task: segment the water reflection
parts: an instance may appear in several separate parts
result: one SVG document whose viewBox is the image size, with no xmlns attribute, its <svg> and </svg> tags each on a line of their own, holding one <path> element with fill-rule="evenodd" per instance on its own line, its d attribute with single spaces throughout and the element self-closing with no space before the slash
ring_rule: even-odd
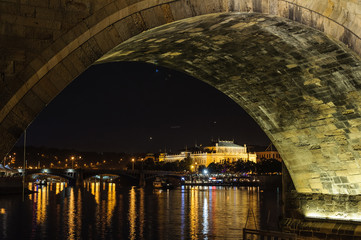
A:
<svg viewBox="0 0 361 240">
<path fill-rule="evenodd" d="M 240 239 L 246 223 L 248 228 L 263 227 L 272 220 L 277 219 L 280 212 L 278 205 L 279 197 L 276 192 L 261 193 L 258 188 L 193 187 L 183 187 L 170 191 L 154 190 L 150 188 L 144 188 L 120 186 L 113 183 L 88 182 L 82 188 L 68 187 L 63 183 L 51 183 L 47 186 L 29 186 L 29 188 L 37 190 L 37 193 L 29 195 L 25 202 L 21 203 L 21 196 L 0 197 L 0 239 L 133 239 Z M 17 231 L 20 226 L 23 231 Z"/>
<path fill-rule="evenodd" d="M 128 216 L 130 229 L 129 230 L 130 239 L 135 239 L 136 237 L 136 199 L 135 187 L 132 187 L 130 191 L 129 206 L 129 211 Z"/>
</svg>

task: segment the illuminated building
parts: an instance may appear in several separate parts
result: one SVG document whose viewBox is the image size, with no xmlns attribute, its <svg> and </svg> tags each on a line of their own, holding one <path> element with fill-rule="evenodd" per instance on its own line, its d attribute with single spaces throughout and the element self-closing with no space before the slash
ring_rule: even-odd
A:
<svg viewBox="0 0 361 240">
<path fill-rule="evenodd" d="M 225 161 L 232 162 L 240 160 L 256 162 L 257 156 L 255 153 L 248 153 L 246 145 L 242 146 L 236 144 L 232 141 L 222 141 L 218 140 L 220 141 L 214 142 L 211 146 L 201 147 L 196 147 L 190 151 L 184 151 L 179 154 L 173 155 L 169 155 L 166 153 L 161 153 L 159 156 L 159 161 L 172 162 L 177 161 L 181 161 L 187 158 L 191 158 L 193 163 L 199 165 L 203 165 L 207 166 L 213 162 L 217 163 L 221 163 Z"/>
<path fill-rule="evenodd" d="M 272 143 L 265 149 L 267 150 L 263 151 L 258 151 L 256 152 L 257 158 L 257 162 L 259 162 L 263 159 L 275 159 L 281 162 L 282 160 L 282 159 L 278 151 L 274 147 Z"/>
</svg>

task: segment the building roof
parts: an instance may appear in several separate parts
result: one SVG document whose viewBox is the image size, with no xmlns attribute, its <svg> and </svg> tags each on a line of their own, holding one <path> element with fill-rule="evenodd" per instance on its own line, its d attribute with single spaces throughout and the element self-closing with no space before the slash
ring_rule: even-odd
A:
<svg viewBox="0 0 361 240">
<path fill-rule="evenodd" d="M 239 145 L 238 145 L 233 142 L 235 141 L 220 141 L 220 140 L 217 142 L 219 147 L 244 147 Z"/>
</svg>

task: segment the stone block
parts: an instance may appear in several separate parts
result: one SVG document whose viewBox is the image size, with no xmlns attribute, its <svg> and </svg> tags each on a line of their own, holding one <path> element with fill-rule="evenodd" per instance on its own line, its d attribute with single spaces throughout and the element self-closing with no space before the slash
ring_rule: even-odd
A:
<svg viewBox="0 0 361 240">
<path fill-rule="evenodd" d="M 104 9 L 102 9 L 98 11 L 97 12 L 90 16 L 86 19 L 84 21 L 89 29 L 95 26 L 101 22 L 101 21 L 105 19 L 109 16 L 106 10 Z"/>
<path fill-rule="evenodd" d="M 51 9 L 47 8 L 37 7 L 35 10 L 36 16 L 34 16 L 38 19 L 54 20 L 56 15 L 57 11 L 56 9 Z"/>
<path fill-rule="evenodd" d="M 76 62 L 79 64 L 81 64 L 80 66 L 85 69 L 90 66 L 93 62 L 93 59 L 88 58 L 88 53 L 84 50 L 82 46 L 81 46 L 71 53 L 74 57 L 71 57 L 75 60 L 76 58 Z"/>
<path fill-rule="evenodd" d="M 47 9 L 48 5 L 48 1 L 38 0 L 28 0 L 28 4 L 31 6 L 40 7 L 46 7 Z"/>
<path fill-rule="evenodd" d="M 162 25 L 167 23 L 166 16 L 164 16 L 164 13 L 161 7 L 159 6 L 157 6 L 140 12 L 141 18 L 141 20 L 139 19 L 138 21 L 143 21 L 146 28 L 147 29 L 153 28 L 157 26 Z"/>
<path fill-rule="evenodd" d="M 98 45 L 98 44 L 94 38 L 90 38 L 87 42 L 84 43 L 81 47 L 88 56 L 88 57 L 92 64 L 101 57 L 104 53 Z"/>
<path fill-rule="evenodd" d="M 49 80 L 48 76 L 43 77 L 45 78 L 40 79 L 38 83 L 32 88 L 32 90 L 43 102 L 48 103 L 52 101 L 54 97 L 58 95 L 59 91 Z"/>
<path fill-rule="evenodd" d="M 17 5 L 13 3 L 9 2 L 0 2 L 0 8 L 2 13 L 13 14 L 15 15 L 19 13 L 19 9 Z"/>
<path fill-rule="evenodd" d="M 192 9 L 189 3 L 185 3 L 187 2 L 184 0 L 179 0 L 181 1 L 177 1 L 169 3 L 170 9 L 171 9 L 172 15 L 175 21 L 182 19 L 189 18 L 187 17 L 192 17 L 193 15 Z"/>
<path fill-rule="evenodd" d="M 60 63 L 59 63 L 50 71 L 49 72 L 47 77 L 56 88 L 58 91 L 59 92 L 63 90 L 73 79 L 72 77 L 65 67 Z"/>
<path fill-rule="evenodd" d="M 74 79 L 86 70 L 79 67 L 80 66 L 75 66 L 73 61 L 71 57 L 66 57 L 62 62 L 63 66 L 66 68 L 70 75 L 72 79 Z"/>
<path fill-rule="evenodd" d="M 119 38 L 118 41 L 114 43 L 109 33 L 110 31 L 114 30 L 116 34 L 117 35 L 119 36 L 115 29 L 111 27 L 108 28 L 110 29 L 106 29 L 94 36 L 95 39 L 99 47 L 102 51 L 104 53 L 108 52 L 110 50 L 117 45 L 115 44 L 121 41 L 120 40 Z"/>
<path fill-rule="evenodd" d="M 32 91 L 31 90 L 24 96 L 23 101 L 27 108 L 29 109 L 35 114 L 34 117 L 43 110 L 46 105 L 49 102 L 45 102 L 38 96 Z"/>
<path fill-rule="evenodd" d="M 136 25 L 132 17 L 128 17 L 114 24 L 115 29 L 118 31 L 119 35 L 122 39 L 124 41 L 135 35 L 136 35 L 143 31 L 143 30 Z"/>
<path fill-rule="evenodd" d="M 239 11 L 244 12 L 253 12 L 253 1 L 251 0 L 247 0 L 243 1 L 240 1 L 239 4 Z"/>
<path fill-rule="evenodd" d="M 61 0 L 49 0 L 49 8 L 52 9 L 59 9 L 61 5 Z"/>
</svg>

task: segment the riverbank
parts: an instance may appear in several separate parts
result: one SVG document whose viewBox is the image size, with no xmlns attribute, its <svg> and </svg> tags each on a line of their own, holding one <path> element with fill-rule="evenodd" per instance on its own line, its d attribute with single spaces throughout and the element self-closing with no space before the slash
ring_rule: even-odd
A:
<svg viewBox="0 0 361 240">
<path fill-rule="evenodd" d="M 224 177 L 216 177 L 194 176 L 187 176 L 181 181 L 181 185 L 188 186 L 235 186 L 258 187 L 267 188 L 282 187 L 282 175 L 261 175 L 260 176 L 242 177 L 233 177 L 235 176 L 229 177 L 230 176 Z"/>
</svg>

